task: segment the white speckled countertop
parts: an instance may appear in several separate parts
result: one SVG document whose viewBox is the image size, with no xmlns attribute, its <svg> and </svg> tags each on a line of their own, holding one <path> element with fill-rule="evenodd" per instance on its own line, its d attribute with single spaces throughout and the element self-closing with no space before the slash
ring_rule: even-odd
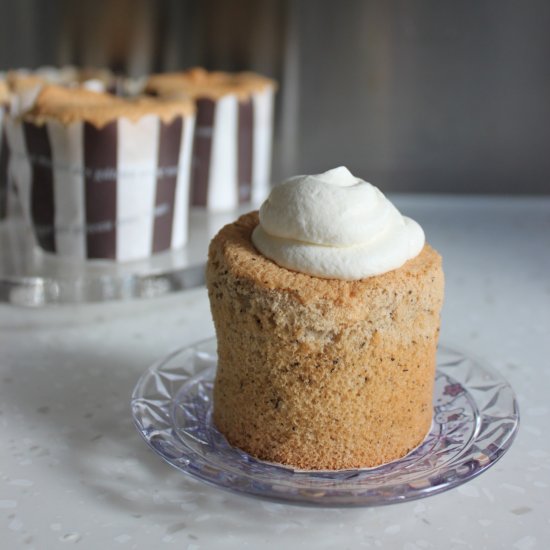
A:
<svg viewBox="0 0 550 550">
<path fill-rule="evenodd" d="M 152 362 L 174 348 L 213 335 L 205 289 L 199 289 L 157 300 L 123 305 L 100 305 L 52 310 L 24 310 L 0 306 L 0 548 L 150 548 L 176 547 L 180 549 L 308 548 L 497 549 L 533 550 L 550 548 L 550 299 L 550 198 L 399 197 L 395 198 L 396 205 L 423 225 L 431 243 L 443 254 L 447 281 L 446 300 L 443 317 L 442 340 L 487 360 L 507 378 L 517 393 L 522 415 L 520 431 L 510 451 L 492 469 L 458 489 L 415 502 L 371 509 L 310 509 L 258 501 L 226 493 L 183 476 L 165 464 L 147 448 L 132 424 L 128 399 L 138 377 Z"/>
</svg>

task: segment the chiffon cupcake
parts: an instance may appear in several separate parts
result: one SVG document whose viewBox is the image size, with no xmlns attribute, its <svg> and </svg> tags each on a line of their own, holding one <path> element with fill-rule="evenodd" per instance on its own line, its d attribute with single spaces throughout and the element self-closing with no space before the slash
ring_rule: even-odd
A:
<svg viewBox="0 0 550 550">
<path fill-rule="evenodd" d="M 207 286 L 217 338 L 218 362 L 213 401 L 215 425 L 230 443 L 259 458 L 298 469 L 327 470 L 373 467 L 401 458 L 421 443 L 430 429 L 438 336 L 443 295 L 443 273 L 440 255 L 426 243 L 423 231 L 417 223 L 401 215 L 377 188 L 352 176 L 344 167 L 320 175 L 294 178 L 275 187 L 259 212 L 252 212 L 225 226 L 211 242 L 207 267 Z"/>
<path fill-rule="evenodd" d="M 188 204 L 190 164 L 195 111 L 193 104 L 185 99 L 140 98 L 130 99 L 84 89 L 42 85 L 30 109 L 26 111 L 11 133 L 14 157 L 13 170 L 25 215 L 31 226 L 38 246 L 45 252 L 77 259 L 97 259 L 123 261 L 142 259 L 156 253 L 183 246 L 187 237 Z"/>
<path fill-rule="evenodd" d="M 209 210 L 219 211 L 232 209 L 243 203 L 263 201 L 269 191 L 273 121 L 273 104 L 276 85 L 273 80 L 250 72 L 235 73 L 211 72 L 198 68 L 183 72 L 152 75 L 146 82 L 145 93 L 167 97 L 188 97 L 194 99 L 197 110 L 197 121 L 194 137 L 194 148 L 192 168 L 192 205 L 205 207 Z"/>
</svg>

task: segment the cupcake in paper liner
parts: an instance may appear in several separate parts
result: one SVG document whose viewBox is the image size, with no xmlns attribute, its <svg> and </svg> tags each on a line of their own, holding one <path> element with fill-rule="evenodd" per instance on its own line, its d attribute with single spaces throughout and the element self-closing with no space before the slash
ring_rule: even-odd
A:
<svg viewBox="0 0 550 550">
<path fill-rule="evenodd" d="M 267 196 L 270 186 L 270 175 L 273 120 L 273 103 L 276 86 L 275 81 L 253 73 L 239 73 L 209 72 L 197 68 L 184 72 L 153 75 L 147 81 L 145 90 L 148 94 L 169 97 L 185 96 L 194 99 L 197 110 L 197 120 L 195 129 L 192 168 L 192 205 L 205 207 L 210 210 L 229 210 L 247 202 L 259 203 Z"/>
<path fill-rule="evenodd" d="M 137 260 L 159 252 L 184 246 L 187 238 L 189 179 L 194 117 L 194 106 L 187 100 L 166 100 L 149 98 L 123 99 L 109 94 L 44 85 L 30 110 L 25 113 L 16 131 L 11 132 L 14 174 L 17 181 L 25 213 L 40 248 L 46 252 L 79 259 Z"/>
<path fill-rule="evenodd" d="M 19 173 L 12 174 L 18 163 L 17 159 L 10 160 L 11 142 L 15 143 L 17 152 L 25 148 L 20 146 L 24 138 L 22 134 L 22 126 L 16 122 L 23 113 L 32 108 L 37 97 L 43 87 L 52 84 L 72 88 L 82 88 L 98 92 L 107 91 L 116 95 L 130 96 L 134 90 L 138 89 L 139 81 L 116 75 L 106 68 L 79 68 L 72 66 L 66 66 L 59 68 L 48 66 L 44 66 L 34 70 L 24 69 L 13 69 L 2 75 L 8 90 L 9 97 L 8 102 L 2 110 L 4 134 L 0 136 L 3 140 L 4 148 L 0 154 L 0 171 L 3 167 L 7 174 L 4 179 L 0 179 L 0 185 L 4 185 L 4 202 L 0 202 L 0 219 L 3 211 L 8 218 L 20 212 L 24 206 L 20 204 L 18 196 L 21 190 Z M 27 182 L 23 187 L 23 194 L 28 186 Z M 28 179 L 28 174 L 23 180 Z"/>
</svg>

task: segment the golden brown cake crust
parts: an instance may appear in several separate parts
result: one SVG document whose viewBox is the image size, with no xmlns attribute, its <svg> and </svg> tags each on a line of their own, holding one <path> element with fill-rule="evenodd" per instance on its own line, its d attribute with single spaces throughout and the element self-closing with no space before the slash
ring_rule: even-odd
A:
<svg viewBox="0 0 550 550">
<path fill-rule="evenodd" d="M 435 357 L 443 292 L 443 276 L 440 257 L 428 244 L 418 256 L 392 272 L 358 281 L 326 280 L 287 270 L 261 255 L 252 244 L 250 236 L 259 216 L 254 211 L 222 229 L 210 245 L 207 272 L 207 285 L 218 341 L 218 368 L 214 392 L 214 422 L 231 443 L 262 459 L 305 469 L 339 469 L 374 466 L 402 457 L 423 440 L 431 424 Z"/>
<path fill-rule="evenodd" d="M 194 105 L 186 99 L 172 100 L 157 98 L 141 97 L 133 99 L 118 97 L 107 93 L 95 92 L 79 88 L 68 88 L 52 85 L 46 85 L 41 90 L 32 108 L 24 114 L 24 119 L 39 124 L 43 124 L 48 120 L 56 120 L 66 125 L 78 121 L 85 121 L 97 127 L 101 127 L 118 118 L 125 118 L 135 121 L 146 115 L 155 114 L 166 123 L 178 116 L 187 116 L 194 113 Z"/>
<path fill-rule="evenodd" d="M 201 68 L 194 68 L 183 72 L 158 74 L 150 76 L 146 84 L 146 91 L 167 97 L 186 96 L 193 98 L 207 97 L 213 99 L 218 99 L 224 95 L 233 94 L 238 96 L 241 100 L 249 98 L 252 93 L 263 91 L 268 88 L 275 88 L 277 84 L 273 80 L 251 72 L 229 73 L 216 71 L 209 72 Z"/>
</svg>

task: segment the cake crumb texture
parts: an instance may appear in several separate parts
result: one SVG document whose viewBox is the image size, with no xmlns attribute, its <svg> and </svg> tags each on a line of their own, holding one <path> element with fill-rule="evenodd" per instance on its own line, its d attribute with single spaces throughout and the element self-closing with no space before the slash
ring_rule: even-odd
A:
<svg viewBox="0 0 550 550">
<path fill-rule="evenodd" d="M 260 254 L 251 243 L 251 232 L 258 223 L 258 212 L 252 212 L 223 228 L 211 242 L 207 267 L 207 285 L 218 342 L 218 367 L 214 391 L 214 422 L 230 443 L 259 458 L 303 469 L 340 469 L 376 466 L 400 458 L 422 442 L 431 425 L 436 346 L 439 332 L 439 315 L 443 298 L 443 275 L 440 255 L 428 245 L 413 259 L 400 268 L 382 275 L 357 281 L 322 279 L 282 268 Z"/>
</svg>

